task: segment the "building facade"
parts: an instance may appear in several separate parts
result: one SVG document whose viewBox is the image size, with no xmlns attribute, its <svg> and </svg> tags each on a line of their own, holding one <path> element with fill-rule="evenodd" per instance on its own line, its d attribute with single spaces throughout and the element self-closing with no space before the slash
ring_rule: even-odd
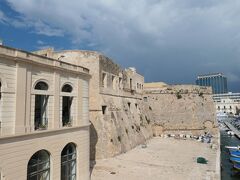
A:
<svg viewBox="0 0 240 180">
<path fill-rule="evenodd" d="M 211 86 L 214 94 L 218 94 L 227 93 L 228 91 L 227 82 L 227 78 L 221 73 L 215 73 L 217 74 L 200 75 L 198 76 L 196 81 L 196 85 L 203 86 Z"/>
<path fill-rule="evenodd" d="M 152 136 L 152 130 L 150 122 L 150 118 L 149 109 L 145 110 L 144 104 L 142 100 L 144 77 L 138 73 L 135 68 L 131 68 L 123 69 L 111 59 L 104 55 L 98 52 L 76 50 L 55 52 L 50 49 L 37 52 L 37 53 L 58 59 L 63 62 L 77 64 L 77 65 L 89 68 L 91 76 L 89 92 L 90 95 L 89 100 L 91 128 L 91 160 L 112 157 L 116 155 L 127 151 L 144 142 Z"/>
<path fill-rule="evenodd" d="M 213 97 L 215 103 L 216 109 L 217 114 L 236 115 L 239 115 L 240 113 L 240 93 L 229 93 L 225 94 L 215 94 Z"/>
<path fill-rule="evenodd" d="M 50 180 L 69 179 L 86 180 L 90 179 L 89 174 L 89 129 L 90 125 L 88 112 L 89 112 L 88 104 L 89 98 L 88 92 L 90 75 L 88 69 L 75 64 L 62 62 L 58 60 L 3 46 L 0 46 L 0 180 L 31 180 L 35 179 Z"/>
</svg>

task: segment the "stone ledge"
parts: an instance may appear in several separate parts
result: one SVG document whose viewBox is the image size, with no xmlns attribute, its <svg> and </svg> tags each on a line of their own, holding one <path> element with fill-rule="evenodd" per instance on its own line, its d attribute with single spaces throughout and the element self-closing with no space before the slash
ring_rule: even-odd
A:
<svg viewBox="0 0 240 180">
<path fill-rule="evenodd" d="M 0 137 L 0 142 L 1 144 L 10 142 L 10 140 L 15 141 L 13 140 L 17 141 L 31 139 L 35 138 L 39 138 L 47 136 L 55 135 L 65 133 L 76 131 L 87 128 L 91 127 L 90 126 L 90 122 L 89 124 L 73 127 L 65 128 L 67 127 L 51 130 L 36 131 L 33 133 L 29 133 L 13 135 L 4 136 Z"/>
</svg>

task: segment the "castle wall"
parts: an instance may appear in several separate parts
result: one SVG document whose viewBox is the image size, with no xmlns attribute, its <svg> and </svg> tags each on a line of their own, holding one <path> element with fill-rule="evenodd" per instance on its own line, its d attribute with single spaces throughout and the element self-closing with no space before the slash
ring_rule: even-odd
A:
<svg viewBox="0 0 240 180">
<path fill-rule="evenodd" d="M 92 117 L 91 120 L 92 124 L 91 139 L 91 158 L 105 158 L 113 156 L 127 151 L 144 142 L 152 136 L 151 121 L 150 122 L 151 116 L 145 109 L 145 106 L 140 99 L 128 97 L 119 97 L 106 95 L 102 95 L 101 102 L 107 106 L 106 112 L 103 115 L 103 111 L 93 112 L 90 113 Z"/>
<path fill-rule="evenodd" d="M 214 134 L 217 126 L 216 122 L 215 109 L 214 103 L 212 97 L 211 89 L 209 88 L 192 85 L 175 85 L 169 86 L 169 85 L 161 88 L 149 89 L 145 88 L 144 100 L 149 104 L 149 110 L 153 112 L 154 127 L 153 127 L 155 135 L 158 135 L 169 132 L 183 132 L 193 134 L 199 134 L 210 131 Z"/>
<path fill-rule="evenodd" d="M 123 69 L 109 58 L 97 52 L 85 51 L 63 51 L 54 53 L 53 55 L 56 59 L 62 56 L 61 61 L 74 63 L 81 66 L 88 68 L 92 77 L 90 81 L 90 99 L 89 103 L 91 127 L 91 149 L 90 151 L 92 160 L 102 158 L 108 158 L 127 151 L 142 143 L 152 136 L 152 132 L 150 120 L 152 116 L 145 109 L 145 105 L 142 100 L 142 86 L 144 82 L 144 78 L 133 69 Z M 131 87 L 130 84 L 130 78 L 131 80 Z"/>
</svg>

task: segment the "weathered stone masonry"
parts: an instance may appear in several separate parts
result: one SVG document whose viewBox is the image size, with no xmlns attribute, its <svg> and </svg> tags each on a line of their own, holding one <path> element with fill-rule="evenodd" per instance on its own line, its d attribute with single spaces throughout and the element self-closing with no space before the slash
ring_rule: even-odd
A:
<svg viewBox="0 0 240 180">
<path fill-rule="evenodd" d="M 181 85 L 171 86 L 161 83 L 145 84 L 143 89 L 144 77 L 138 74 L 134 68 L 123 69 L 109 58 L 100 53 L 91 51 L 68 51 L 54 52 L 50 50 L 41 52 L 42 53 L 64 62 L 73 63 L 88 68 L 92 76 L 89 89 L 90 95 L 89 104 L 90 108 L 91 132 L 91 159 L 106 158 L 125 152 L 140 144 L 145 142 L 154 135 L 160 135 L 166 133 L 171 133 L 198 134 L 202 134 L 207 131 L 216 132 L 215 114 L 214 106 L 211 95 L 211 89 L 197 86 L 187 85 Z"/>
<path fill-rule="evenodd" d="M 180 133 L 198 135 L 207 132 L 215 133 L 217 130 L 217 125 L 215 119 L 216 119 L 214 105 L 211 88 L 207 87 L 203 87 L 192 85 L 167 85 L 160 87 L 155 87 L 145 83 L 145 87 L 144 100 L 149 104 L 149 109 L 153 114 L 153 124 L 154 134 L 157 135 L 170 132 L 176 134 Z"/>
<path fill-rule="evenodd" d="M 90 97 L 89 104 L 90 108 L 91 132 L 91 159 L 112 157 L 113 156 L 128 151 L 139 144 L 144 143 L 148 138 L 152 137 L 152 130 L 150 121 L 151 119 L 151 114 L 146 109 L 142 99 L 143 86 L 144 82 L 144 77 L 137 73 L 135 68 L 123 69 L 109 58 L 97 52 L 85 51 L 65 51 L 61 52 L 55 52 L 53 55 L 56 59 L 62 56 L 61 61 L 74 63 L 90 69 L 90 73 L 93 77 L 90 81 Z"/>
</svg>

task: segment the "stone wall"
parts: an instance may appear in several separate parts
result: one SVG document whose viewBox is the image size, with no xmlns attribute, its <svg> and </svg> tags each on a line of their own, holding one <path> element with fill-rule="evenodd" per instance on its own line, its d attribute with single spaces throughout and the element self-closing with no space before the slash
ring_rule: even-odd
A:
<svg viewBox="0 0 240 180">
<path fill-rule="evenodd" d="M 129 150 L 140 144 L 145 143 L 146 140 L 152 137 L 151 119 L 151 115 L 146 110 L 145 106 L 141 99 L 122 97 L 116 97 L 107 95 L 103 95 L 102 98 L 103 104 L 107 105 L 106 113 L 105 111 L 104 115 L 102 111 L 98 112 L 90 112 L 92 125 L 91 130 L 91 159 L 98 158 L 96 159 L 111 157 L 121 153 L 127 152 Z"/>
<path fill-rule="evenodd" d="M 215 111 L 213 102 L 211 89 L 192 85 L 180 85 L 170 86 L 164 83 L 155 83 L 145 84 L 144 93 L 143 90 L 144 77 L 137 73 L 135 68 L 122 69 L 119 65 L 115 63 L 109 58 L 98 52 L 84 51 L 61 51 L 53 54 L 53 57 L 65 62 L 70 62 L 90 69 L 90 73 L 92 76 L 90 83 L 90 104 L 91 136 L 91 159 L 108 158 L 127 151 L 144 142 L 154 134 L 157 135 L 174 132 L 196 134 L 202 133 L 206 131 L 214 132 L 216 126 L 215 119 Z"/>
<path fill-rule="evenodd" d="M 153 125 L 154 134 L 158 135 L 166 133 L 174 133 L 201 134 L 207 132 L 215 133 L 217 125 L 216 123 L 215 108 L 212 96 L 211 88 L 207 87 L 203 87 L 192 85 L 168 85 L 161 88 L 145 88 L 144 100 L 149 104 L 149 110 L 153 112 L 154 127 Z"/>
<path fill-rule="evenodd" d="M 79 51 L 65 51 L 53 53 L 53 57 L 62 61 L 76 64 L 90 69 L 90 73 L 92 77 L 90 81 L 90 102 L 89 107 L 90 111 L 91 131 L 91 148 L 90 152 L 91 156 L 91 160 L 111 157 L 129 150 L 140 144 L 145 142 L 148 138 L 152 137 L 152 133 L 151 116 L 146 108 L 147 107 L 142 100 L 142 96 L 144 77 L 137 73 L 135 68 L 123 69 L 117 64 L 109 58 L 98 52 L 86 51 Z"/>
</svg>

